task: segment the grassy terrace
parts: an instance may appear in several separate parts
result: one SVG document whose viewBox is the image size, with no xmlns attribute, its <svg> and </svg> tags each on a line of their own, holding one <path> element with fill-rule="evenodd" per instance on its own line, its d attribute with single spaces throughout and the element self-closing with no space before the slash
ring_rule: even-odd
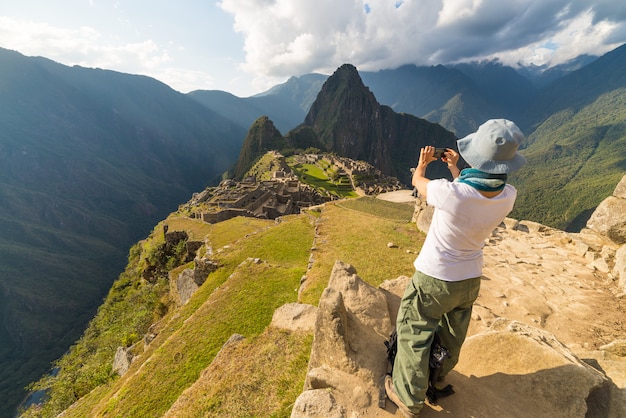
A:
<svg viewBox="0 0 626 418">
<path fill-rule="evenodd" d="M 339 175 L 334 167 L 328 161 L 323 159 L 314 164 L 296 162 L 294 158 L 292 157 L 286 160 L 290 166 L 301 181 L 317 189 L 340 198 L 351 198 L 358 197 L 358 194 L 352 189 L 349 177 L 346 175 Z"/>
<path fill-rule="evenodd" d="M 306 287 L 301 295 L 300 302 L 316 305 L 324 289 L 327 285 L 334 263 L 338 260 L 353 265 L 362 279 L 376 287 L 384 281 L 394 279 L 401 275 L 413 275 L 412 263 L 423 242 L 424 234 L 416 230 L 415 224 L 410 223 L 413 211 L 413 205 L 393 203 L 369 197 L 362 197 L 357 199 L 343 200 L 326 204 L 317 223 L 319 237 L 316 241 L 312 267 L 307 273 Z M 391 241 L 396 247 L 391 249 L 386 246 Z"/>
</svg>

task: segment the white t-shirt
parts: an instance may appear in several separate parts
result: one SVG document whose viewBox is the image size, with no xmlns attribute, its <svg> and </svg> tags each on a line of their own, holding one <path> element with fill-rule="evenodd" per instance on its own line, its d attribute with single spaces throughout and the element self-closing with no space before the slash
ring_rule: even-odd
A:
<svg viewBox="0 0 626 418">
<path fill-rule="evenodd" d="M 440 179 L 431 181 L 427 184 L 427 203 L 435 208 L 430 228 L 420 253 L 414 262 L 415 268 L 425 274 L 446 281 L 457 281 L 482 276 L 483 258 L 482 250 L 485 240 L 512 210 L 517 194 L 516 188 L 507 184 L 501 193 L 491 198 L 486 198 L 468 184 Z"/>
</svg>

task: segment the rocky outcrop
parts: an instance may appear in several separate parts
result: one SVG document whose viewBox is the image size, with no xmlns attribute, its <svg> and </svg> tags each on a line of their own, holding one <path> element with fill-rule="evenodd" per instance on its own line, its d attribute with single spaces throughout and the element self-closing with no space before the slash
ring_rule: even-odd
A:
<svg viewBox="0 0 626 418">
<path fill-rule="evenodd" d="M 289 303 L 277 309 L 274 313 L 272 319 L 271 326 L 274 327 L 291 331 L 304 331 L 313 332 L 318 308 L 312 305 L 296 303 Z"/>
<path fill-rule="evenodd" d="M 205 245 L 204 241 L 190 240 L 187 232 L 179 230 L 169 231 L 169 225 L 163 224 L 163 236 L 164 242 L 153 249 L 153 256 L 146 258 L 145 260 L 147 264 L 143 271 L 142 275 L 143 279 L 151 283 L 155 283 L 161 277 L 168 277 L 169 271 L 172 267 L 170 259 L 175 258 L 176 265 L 189 262 L 195 258 L 199 249 Z M 181 253 L 179 245 L 184 244 L 185 251 Z"/>
<path fill-rule="evenodd" d="M 624 176 L 616 188 L 613 194 L 600 203 L 590 218 L 587 223 L 587 228 L 609 238 L 617 244 L 626 244 L 626 176 Z"/>
<path fill-rule="evenodd" d="M 179 305 L 184 305 L 205 281 L 210 273 L 218 269 L 219 265 L 208 258 L 204 257 L 196 257 L 194 261 L 194 269 L 184 269 L 171 284 L 177 288 L 172 293 L 175 299 Z"/>
<path fill-rule="evenodd" d="M 118 375 L 123 376 L 128 370 L 131 364 L 134 359 L 134 356 L 130 348 L 119 346 L 116 351 L 112 367 L 112 371 Z"/>
<path fill-rule="evenodd" d="M 358 277 L 353 267 L 338 261 L 333 268 L 329 284 L 323 293 L 318 308 L 315 326 L 315 335 L 305 385 L 305 392 L 297 399 L 291 417 L 320 416 L 331 417 L 360 416 L 354 413 L 364 414 L 377 413 L 381 378 L 387 370 L 385 342 L 392 330 L 387 301 L 384 293 L 371 286 Z"/>
<path fill-rule="evenodd" d="M 456 394 L 446 401 L 445 406 L 453 416 L 487 416 L 510 417 L 617 417 L 624 412 L 623 405 L 611 401 L 612 382 L 601 372 L 586 364 L 549 332 L 515 321 L 499 319 L 493 323 L 488 331 L 469 337 L 465 344 L 460 362 L 446 380 L 454 386 Z"/>
<path fill-rule="evenodd" d="M 428 232 L 434 211 L 433 207 L 427 205 L 426 201 L 421 198 L 422 197 L 417 196 L 415 200 L 415 208 L 413 216 L 412 221 L 416 223 L 417 229 L 425 233 Z"/>
<path fill-rule="evenodd" d="M 614 272 L 615 276 L 619 278 L 619 284 L 624 293 L 626 293 L 626 245 L 622 245 L 616 252 L 615 257 L 616 263 L 615 261 Z"/>
<path fill-rule="evenodd" d="M 600 367 L 596 369 L 583 360 L 549 331 L 519 321 L 495 317 L 485 325 L 485 319 L 475 315 L 483 330 L 475 333 L 466 341 L 459 364 L 446 381 L 454 386 L 456 392 L 454 396 L 440 400 L 440 405 L 427 405 L 419 417 L 434 417 L 443 410 L 449 417 L 482 416 L 515 417 L 619 417 L 626 412 L 623 392 Z M 384 342 L 392 329 L 401 297 L 409 277 L 403 277 L 383 283 L 380 288 L 374 288 L 361 280 L 353 267 L 337 261 L 319 305 L 315 324 L 314 339 L 304 391 L 297 400 L 292 411 L 292 417 L 344 417 L 349 416 L 382 417 L 400 414 L 392 403 L 385 399 L 381 381 L 388 367 Z M 626 355 L 624 345 L 614 342 L 603 349 L 615 357 Z M 526 308 L 532 316 L 542 310 L 531 306 Z"/>
<path fill-rule="evenodd" d="M 626 176 L 624 176 L 617 186 L 613 194 L 600 203 L 586 224 L 588 231 L 580 231 L 584 233 L 590 231 L 600 236 L 594 242 L 596 251 L 592 261 L 595 268 L 599 269 L 605 272 L 611 272 L 615 278 L 619 281 L 620 288 L 626 293 Z M 609 243 L 605 242 L 607 238 L 611 241 Z"/>
</svg>

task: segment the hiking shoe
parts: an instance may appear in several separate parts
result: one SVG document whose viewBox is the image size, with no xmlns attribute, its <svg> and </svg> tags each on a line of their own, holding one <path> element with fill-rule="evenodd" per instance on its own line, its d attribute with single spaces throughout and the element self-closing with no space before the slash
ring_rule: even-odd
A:
<svg viewBox="0 0 626 418">
<path fill-rule="evenodd" d="M 394 390 L 392 378 L 389 374 L 385 378 L 385 388 L 387 396 L 398 408 L 403 414 L 407 418 L 417 418 L 418 414 L 411 412 L 405 404 L 401 401 L 397 395 Z"/>
</svg>

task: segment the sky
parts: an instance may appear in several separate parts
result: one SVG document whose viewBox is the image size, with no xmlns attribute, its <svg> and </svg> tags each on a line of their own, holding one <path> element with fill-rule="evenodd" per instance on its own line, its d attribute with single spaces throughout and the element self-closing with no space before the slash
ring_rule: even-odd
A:
<svg viewBox="0 0 626 418">
<path fill-rule="evenodd" d="M 17 51 L 26 56 L 42 56 L 60 63 L 150 76 L 183 93 L 195 90 L 222 90 L 240 97 L 248 97 L 265 91 L 291 77 L 311 73 L 331 74 L 344 63 L 354 64 L 360 72 L 396 68 L 404 64 L 433 65 L 496 59 L 506 65 L 530 64 L 552 66 L 566 62 L 582 54 L 601 55 L 626 43 L 626 0 L 259 0 L 3 0 L 0 4 L 0 47 Z"/>
</svg>

